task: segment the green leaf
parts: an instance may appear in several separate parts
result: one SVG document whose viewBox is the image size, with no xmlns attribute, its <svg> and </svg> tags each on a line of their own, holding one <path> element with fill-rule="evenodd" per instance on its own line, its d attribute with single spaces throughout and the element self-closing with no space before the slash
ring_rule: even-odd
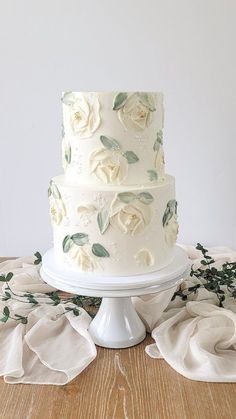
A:
<svg viewBox="0 0 236 419">
<path fill-rule="evenodd" d="M 36 258 L 35 262 L 34 260 L 34 265 L 37 265 L 41 263 L 42 262 L 42 258 L 41 254 L 37 251 L 38 252 L 34 253 L 34 255 Z"/>
<path fill-rule="evenodd" d="M 154 151 L 159 152 L 160 147 L 160 143 L 156 140 L 154 144 L 153 149 Z"/>
<path fill-rule="evenodd" d="M 75 95 L 74 96 L 73 92 L 65 92 L 61 99 L 62 103 L 68 106 L 70 106 L 74 104 L 76 100 Z"/>
<path fill-rule="evenodd" d="M 167 204 L 167 208 L 168 206 L 172 212 L 176 214 L 177 214 L 177 201 L 174 199 L 170 200 L 169 200 Z"/>
<path fill-rule="evenodd" d="M 114 138 L 105 136 L 101 135 L 103 136 L 100 136 L 100 140 L 105 148 L 115 150 L 120 150 L 120 146 L 119 144 Z"/>
<path fill-rule="evenodd" d="M 11 294 L 8 292 L 6 290 L 4 295 L 8 298 L 6 299 L 11 299 Z"/>
<path fill-rule="evenodd" d="M 136 195 L 134 193 L 130 192 L 122 192 L 117 195 L 120 200 L 121 201 L 125 203 L 129 203 L 133 201 L 136 197 Z"/>
<path fill-rule="evenodd" d="M 4 316 L 4 317 L 0 319 L 1 322 L 6 323 L 8 321 L 9 317 Z"/>
<path fill-rule="evenodd" d="M 152 95 L 147 93 L 142 92 L 138 92 L 137 94 L 141 103 L 146 107 L 152 112 L 156 110 L 154 101 Z"/>
<path fill-rule="evenodd" d="M 73 308 L 73 313 L 75 316 L 79 316 L 80 312 L 77 308 Z"/>
<path fill-rule="evenodd" d="M 148 175 L 149 179 L 151 182 L 156 181 L 157 181 L 158 177 L 158 175 L 156 171 L 154 170 L 147 170 Z"/>
<path fill-rule="evenodd" d="M 153 148 L 154 151 L 158 152 L 161 144 L 162 146 L 163 144 L 163 134 L 162 130 L 159 130 L 157 133 L 156 141 L 155 142 Z"/>
<path fill-rule="evenodd" d="M 92 252 L 95 256 L 100 257 L 109 257 L 110 255 L 108 251 L 100 244 L 98 243 L 94 243 L 92 246 Z"/>
<path fill-rule="evenodd" d="M 64 124 L 61 124 L 61 133 L 63 139 L 65 135 L 65 131 Z"/>
<path fill-rule="evenodd" d="M 6 281 L 8 282 L 12 279 L 13 275 L 12 271 L 11 273 L 10 271 L 6 276 Z"/>
<path fill-rule="evenodd" d="M 173 215 L 173 211 L 168 207 L 167 207 L 163 216 L 162 223 L 164 228 L 166 226 L 172 217 Z"/>
<path fill-rule="evenodd" d="M 27 317 L 22 317 L 21 320 L 22 325 L 23 324 L 27 324 L 28 322 L 28 321 Z"/>
<path fill-rule="evenodd" d="M 132 151 L 127 151 L 123 153 L 123 156 L 127 159 L 128 163 L 128 164 L 132 164 L 137 162 L 138 160 L 139 162 L 139 159 L 137 155 Z"/>
<path fill-rule="evenodd" d="M 65 149 L 65 159 L 68 164 L 72 163 L 71 162 L 71 147 L 69 143 Z"/>
<path fill-rule="evenodd" d="M 128 95 L 126 92 L 121 92 L 117 94 L 114 100 L 113 106 L 113 110 L 118 110 L 123 107 L 126 101 L 127 101 Z"/>
<path fill-rule="evenodd" d="M 73 244 L 73 242 L 70 236 L 69 235 L 65 236 L 65 237 L 62 244 L 64 254 L 65 253 L 67 253 L 70 249 Z"/>
<path fill-rule="evenodd" d="M 154 199 L 152 195 L 148 192 L 141 192 L 141 193 L 137 195 L 137 197 L 140 201 L 141 202 L 144 204 L 148 205 L 152 203 Z"/>
<path fill-rule="evenodd" d="M 7 317 L 11 316 L 10 315 L 10 312 L 8 307 L 6 305 L 3 310 L 3 314 Z"/>
<path fill-rule="evenodd" d="M 83 246 L 83 245 L 88 243 L 89 239 L 88 240 L 88 235 L 84 233 L 76 233 L 71 236 L 71 240 L 77 245 L 79 246 Z"/>
<path fill-rule="evenodd" d="M 101 234 L 104 234 L 107 229 L 109 225 L 109 212 L 104 208 L 99 212 L 97 216 L 97 220 L 99 228 Z"/>
<path fill-rule="evenodd" d="M 57 186 L 54 182 L 51 182 L 51 190 L 52 194 L 55 199 L 61 199 L 61 194 Z"/>
</svg>

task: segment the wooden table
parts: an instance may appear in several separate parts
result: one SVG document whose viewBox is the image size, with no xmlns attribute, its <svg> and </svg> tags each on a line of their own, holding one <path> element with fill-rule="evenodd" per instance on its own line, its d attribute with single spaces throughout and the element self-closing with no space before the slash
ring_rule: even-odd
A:
<svg viewBox="0 0 236 419">
<path fill-rule="evenodd" d="M 7 419 L 109 419 L 113 418 L 146 419 L 216 419 L 236 419 L 236 386 L 232 384 L 214 384 L 190 381 L 178 374 L 163 360 L 154 360 L 144 353 L 144 347 L 153 341 L 149 335 L 146 340 L 137 346 L 128 349 L 116 350 L 98 348 L 98 356 L 79 376 L 66 386 L 12 385 L 6 384 L 0 378 L 0 418 Z"/>
</svg>

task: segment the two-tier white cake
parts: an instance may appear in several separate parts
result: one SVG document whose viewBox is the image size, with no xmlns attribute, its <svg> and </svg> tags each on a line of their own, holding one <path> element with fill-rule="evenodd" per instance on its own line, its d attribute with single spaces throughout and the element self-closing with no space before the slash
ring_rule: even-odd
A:
<svg viewBox="0 0 236 419">
<path fill-rule="evenodd" d="M 49 187 L 50 212 L 53 228 L 55 257 L 58 263 L 78 271 L 109 276 L 126 276 L 146 273 L 159 270 L 172 262 L 178 229 L 177 218 L 177 203 L 175 199 L 175 182 L 173 177 L 165 174 L 163 146 L 163 94 L 154 92 L 65 92 L 62 97 L 63 111 L 63 167 L 66 174 L 52 178 Z"/>
</svg>

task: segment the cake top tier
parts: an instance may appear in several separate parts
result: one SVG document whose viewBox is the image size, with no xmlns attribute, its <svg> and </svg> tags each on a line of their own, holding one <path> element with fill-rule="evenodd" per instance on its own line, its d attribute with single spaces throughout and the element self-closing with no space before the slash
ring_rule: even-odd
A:
<svg viewBox="0 0 236 419">
<path fill-rule="evenodd" d="M 162 144 L 163 114 L 163 93 L 153 92 L 64 92 L 62 96 L 63 112 L 63 167 L 67 177 L 81 184 L 88 184 L 99 185 L 103 184 L 118 185 L 145 185 L 151 182 L 160 182 L 164 180 L 164 156 Z"/>
</svg>

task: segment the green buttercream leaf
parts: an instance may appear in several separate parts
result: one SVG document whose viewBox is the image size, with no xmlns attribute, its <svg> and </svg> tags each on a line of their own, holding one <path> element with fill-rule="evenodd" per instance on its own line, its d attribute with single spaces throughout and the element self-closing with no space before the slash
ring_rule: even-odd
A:
<svg viewBox="0 0 236 419">
<path fill-rule="evenodd" d="M 168 207 L 173 211 L 173 213 L 177 214 L 177 201 L 174 199 L 168 201 L 167 206 Z"/>
<path fill-rule="evenodd" d="M 148 205 L 152 203 L 154 199 L 152 195 L 148 192 L 142 192 L 138 194 L 137 197 L 141 203 L 142 202 L 144 204 Z"/>
<path fill-rule="evenodd" d="M 65 149 L 65 159 L 68 164 L 72 163 L 71 162 L 71 148 L 70 144 L 68 144 Z"/>
<path fill-rule="evenodd" d="M 57 199 L 61 199 L 61 194 L 57 186 L 54 182 L 51 182 L 50 186 L 51 192 L 54 198 Z"/>
<path fill-rule="evenodd" d="M 65 92 L 61 99 L 62 103 L 68 106 L 70 106 L 74 104 L 76 100 L 75 95 L 74 96 L 73 92 Z"/>
<path fill-rule="evenodd" d="M 154 170 L 147 170 L 148 176 L 150 181 L 152 182 L 157 181 L 158 177 L 158 175 L 156 171 Z"/>
<path fill-rule="evenodd" d="M 133 201 L 136 197 L 136 195 L 134 193 L 130 192 L 122 192 L 117 195 L 120 200 L 121 201 L 125 203 L 129 203 Z"/>
<path fill-rule="evenodd" d="M 152 112 L 156 110 L 154 101 L 152 95 L 147 93 L 142 92 L 138 92 L 137 94 L 141 103 L 146 107 Z"/>
<path fill-rule="evenodd" d="M 128 164 L 132 164 L 137 162 L 138 160 L 139 162 L 139 159 L 137 155 L 132 151 L 127 151 L 123 153 L 123 156 L 127 159 L 128 163 Z"/>
<path fill-rule="evenodd" d="M 172 215 L 177 214 L 177 202 L 174 198 L 173 200 L 169 200 L 167 204 L 166 209 L 164 213 L 162 221 L 163 227 L 164 227 L 169 224 L 170 219 L 174 216 Z"/>
<path fill-rule="evenodd" d="M 73 244 L 73 241 L 72 241 L 70 236 L 69 235 L 65 236 L 65 237 L 63 241 L 62 248 L 63 246 L 63 252 L 66 253 L 68 252 Z"/>
<path fill-rule="evenodd" d="M 118 110 L 123 107 L 128 97 L 128 94 L 125 92 L 121 92 L 117 94 L 114 100 L 113 106 L 113 110 Z"/>
<path fill-rule="evenodd" d="M 108 211 L 104 208 L 99 212 L 97 216 L 97 220 L 99 228 L 101 234 L 104 234 L 107 229 L 109 225 L 109 215 Z"/>
<path fill-rule="evenodd" d="M 80 246 L 82 246 L 88 243 L 89 239 L 88 240 L 88 235 L 84 233 L 76 233 L 71 236 L 71 240 L 77 245 Z"/>
<path fill-rule="evenodd" d="M 163 134 L 162 130 L 160 130 L 157 132 L 157 136 L 153 147 L 153 150 L 158 152 L 161 144 L 162 146 L 163 144 Z"/>
<path fill-rule="evenodd" d="M 95 256 L 100 257 L 109 257 L 110 255 L 108 251 L 100 244 L 98 243 L 94 243 L 92 246 L 92 252 Z"/>
<path fill-rule="evenodd" d="M 114 138 L 105 136 L 101 135 L 103 136 L 100 136 L 100 140 L 105 148 L 114 150 L 118 150 L 120 149 L 120 145 L 119 144 Z"/>
</svg>

